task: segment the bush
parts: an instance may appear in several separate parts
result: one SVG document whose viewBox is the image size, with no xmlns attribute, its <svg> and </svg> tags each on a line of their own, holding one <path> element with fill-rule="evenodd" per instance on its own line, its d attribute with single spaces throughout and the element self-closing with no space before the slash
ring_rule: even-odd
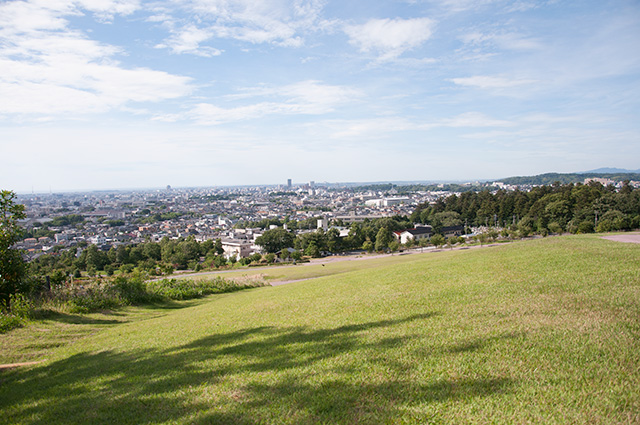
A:
<svg viewBox="0 0 640 425">
<path fill-rule="evenodd" d="M 139 304 L 153 300 L 153 297 L 147 292 L 143 274 L 138 276 L 128 277 L 119 276 L 111 280 L 88 282 L 81 284 L 53 287 L 51 291 L 51 296 L 52 300 L 67 305 L 71 313 L 87 313 L 103 309 L 110 309 L 120 307 L 124 305 Z"/>
<path fill-rule="evenodd" d="M 594 223 L 590 221 L 583 221 L 578 225 L 577 229 L 577 233 L 581 234 L 588 233 L 593 233 L 595 229 L 594 228 Z"/>
<path fill-rule="evenodd" d="M 261 286 L 262 284 L 255 282 L 240 284 L 219 277 L 209 280 L 200 280 L 196 281 L 187 279 L 165 279 L 147 283 L 147 290 L 157 297 L 167 298 L 173 300 L 183 300 L 202 297 L 210 294 L 231 292 Z"/>
<path fill-rule="evenodd" d="M 11 294 L 8 300 L 4 306 L 0 305 L 0 333 L 5 333 L 12 329 L 22 326 L 26 319 L 33 317 L 35 308 L 32 301 L 22 294 Z"/>
<path fill-rule="evenodd" d="M 23 320 L 19 317 L 6 313 L 0 311 L 0 334 L 5 333 L 12 329 L 19 327 L 23 325 Z"/>
<path fill-rule="evenodd" d="M 130 273 L 133 271 L 134 267 L 132 264 L 124 264 L 120 266 L 119 269 L 122 273 Z"/>
<path fill-rule="evenodd" d="M 8 309 L 11 314 L 12 315 L 17 317 L 26 319 L 32 317 L 35 309 L 34 303 L 23 294 L 12 294 L 10 297 Z"/>
<path fill-rule="evenodd" d="M 168 300 L 183 300 L 200 297 L 210 294 L 230 292 L 264 285 L 258 282 L 251 282 L 239 284 L 219 277 L 214 279 L 197 281 L 182 279 L 165 279 L 154 282 L 145 282 L 146 276 L 142 274 L 135 274 L 131 276 L 120 276 L 107 280 L 98 280 L 66 285 L 53 286 L 48 296 L 51 303 L 59 305 L 65 310 L 71 313 L 88 313 L 101 310 L 117 308 L 125 305 L 142 304 L 150 302 Z M 0 332 L 5 332 L 23 324 L 25 319 L 33 317 L 35 309 L 32 300 L 24 294 L 11 295 L 10 300 L 6 305 L 0 305 Z"/>
<path fill-rule="evenodd" d="M 555 222 L 551 222 L 548 226 L 549 231 L 556 234 L 561 234 L 563 230 L 561 225 L 559 223 Z"/>
<path fill-rule="evenodd" d="M 130 277 L 129 278 L 121 277 L 115 278 L 113 282 L 113 291 L 117 298 L 118 298 L 125 304 L 138 304 L 150 301 L 150 295 L 147 291 L 146 283 L 141 275 Z"/>
</svg>

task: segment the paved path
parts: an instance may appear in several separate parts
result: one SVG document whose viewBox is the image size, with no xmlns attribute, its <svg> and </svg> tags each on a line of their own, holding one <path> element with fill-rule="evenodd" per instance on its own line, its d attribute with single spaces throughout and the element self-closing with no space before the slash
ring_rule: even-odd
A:
<svg viewBox="0 0 640 425">
<path fill-rule="evenodd" d="M 614 235 L 608 236 L 604 236 L 603 239 L 620 242 L 631 243 L 640 243 L 640 233 L 630 233 L 628 234 Z"/>
</svg>

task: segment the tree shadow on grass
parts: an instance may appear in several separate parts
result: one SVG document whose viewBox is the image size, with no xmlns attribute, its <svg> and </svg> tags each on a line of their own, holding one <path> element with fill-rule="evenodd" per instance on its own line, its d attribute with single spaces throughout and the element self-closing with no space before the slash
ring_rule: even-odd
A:
<svg viewBox="0 0 640 425">
<path fill-rule="evenodd" d="M 0 418 L 0 422 L 43 423 L 158 423 L 162 422 L 252 424 L 257 423 L 375 423 L 392 421 L 412 406 L 487 395 L 507 391 L 514 383 L 509 379 L 489 376 L 485 377 L 415 381 L 395 362 L 379 365 L 380 357 L 410 343 L 414 336 L 394 336 L 392 328 L 407 322 L 428 320 L 434 314 L 422 314 L 394 320 L 382 320 L 327 329 L 312 329 L 304 327 L 258 327 L 213 335 L 167 350 L 141 349 L 124 352 L 110 351 L 83 353 L 33 369 L 8 371 L 0 375 L 0 409 L 7 414 Z"/>
<path fill-rule="evenodd" d="M 522 337 L 526 334 L 522 332 L 510 332 L 512 333 L 507 333 L 497 336 L 492 337 L 476 338 L 468 340 L 452 345 L 445 350 L 449 353 L 456 353 L 475 352 L 495 342 L 502 340 L 513 339 Z"/>
<path fill-rule="evenodd" d="M 40 319 L 55 321 L 68 324 L 93 325 L 106 325 L 122 323 L 122 321 L 116 320 L 99 319 L 80 314 L 71 314 L 49 310 L 41 314 L 39 318 Z"/>
</svg>

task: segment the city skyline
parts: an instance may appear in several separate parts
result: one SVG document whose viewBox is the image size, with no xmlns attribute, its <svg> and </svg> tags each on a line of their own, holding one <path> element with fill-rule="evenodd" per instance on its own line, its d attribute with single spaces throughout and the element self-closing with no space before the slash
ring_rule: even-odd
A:
<svg viewBox="0 0 640 425">
<path fill-rule="evenodd" d="M 0 177 L 1 188 L 23 193 L 164 187 L 196 187 L 283 184 L 292 181 L 342 182 L 487 180 L 552 172 L 569 173 L 607 166 L 636 169 L 640 154 L 639 91 L 640 63 L 640 5 L 633 1 L 542 2 L 485 0 L 339 2 L 314 0 L 150 0 L 16 0 L 0 3 L 0 146 L 4 159 Z"/>
</svg>

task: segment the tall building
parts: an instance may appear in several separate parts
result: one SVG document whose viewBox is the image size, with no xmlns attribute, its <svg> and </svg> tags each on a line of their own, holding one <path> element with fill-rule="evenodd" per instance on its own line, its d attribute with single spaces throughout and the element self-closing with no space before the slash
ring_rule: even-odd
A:
<svg viewBox="0 0 640 425">
<path fill-rule="evenodd" d="M 292 186 L 292 181 L 293 180 L 289 179 L 287 181 L 287 186 L 290 190 Z"/>
</svg>

